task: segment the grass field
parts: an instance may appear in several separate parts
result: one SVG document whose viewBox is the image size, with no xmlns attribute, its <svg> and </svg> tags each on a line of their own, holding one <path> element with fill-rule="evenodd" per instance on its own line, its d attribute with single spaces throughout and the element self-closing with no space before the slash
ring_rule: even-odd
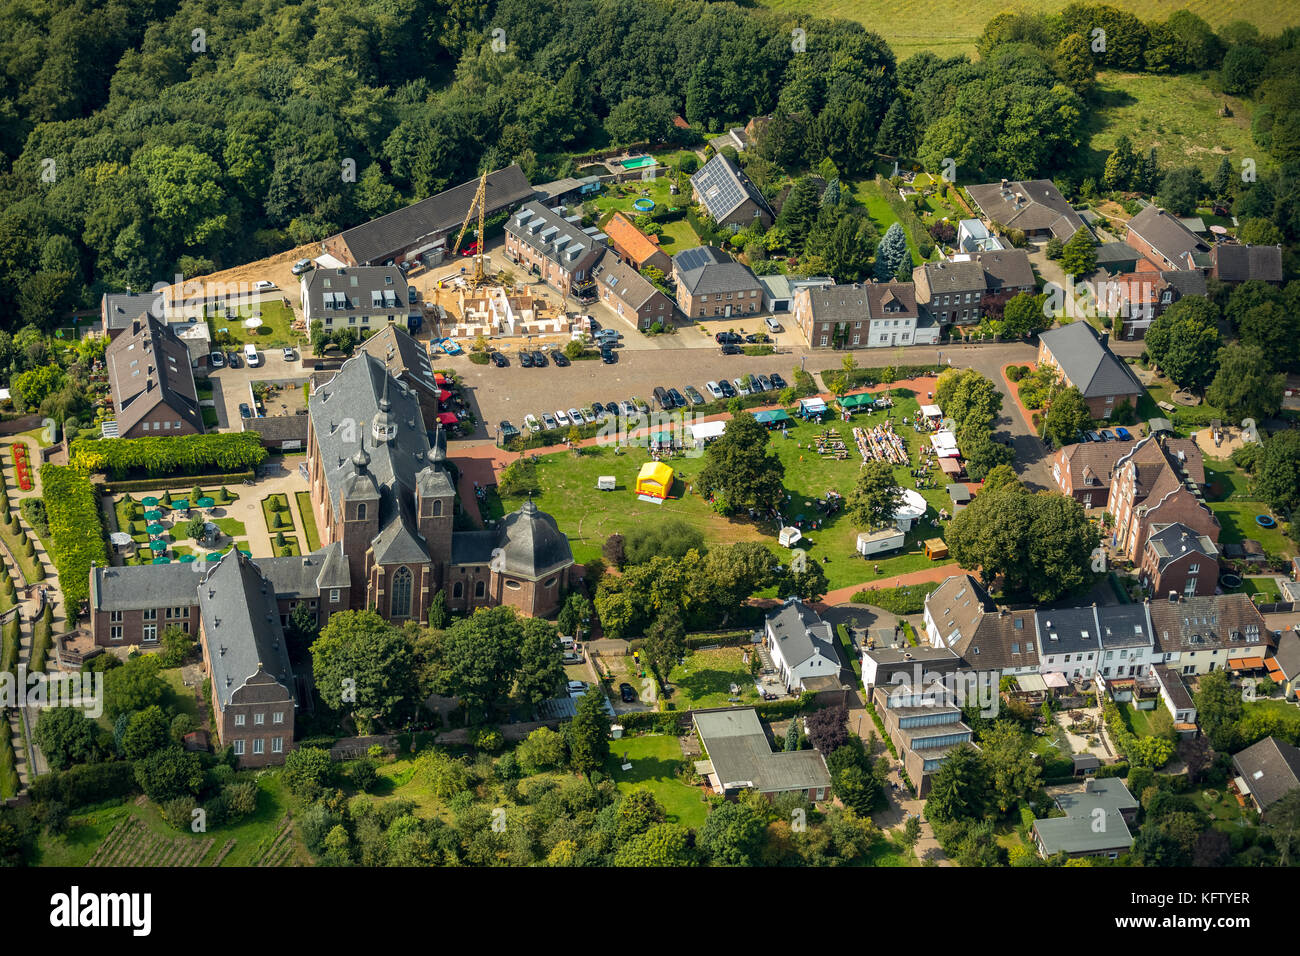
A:
<svg viewBox="0 0 1300 956">
<path fill-rule="evenodd" d="M 673 497 L 660 504 L 641 502 L 632 492 L 638 470 L 649 459 L 647 450 L 633 446 L 616 455 L 612 448 L 592 446 L 578 456 L 564 451 L 540 458 L 538 471 L 542 492 L 535 498 L 539 508 L 551 514 L 570 541 L 575 559 L 580 563 L 598 556 L 603 542 L 614 532 L 625 533 L 641 525 L 658 523 L 667 518 L 680 518 L 699 528 L 709 545 L 724 545 L 743 540 L 762 541 L 784 561 L 790 554 L 776 543 L 778 529 L 773 521 L 749 519 L 747 515 L 729 519 L 718 515 L 703 498 L 687 489 L 704 464 L 703 458 L 672 458 L 668 463 L 678 472 Z M 837 421 L 826 426 L 801 423 L 790 429 L 788 439 L 775 432 L 769 443 L 786 466 L 785 484 L 789 497 L 782 511 L 788 519 L 821 517 L 814 504 L 830 489 L 846 495 L 852 488 L 860 471 L 860 456 L 853 450 L 848 461 L 824 460 L 808 445 L 825 426 L 838 430 L 852 450 L 852 424 L 869 428 L 891 413 L 896 423 L 919 407 L 915 399 L 899 393 L 893 410 L 855 416 L 851 425 Z M 936 528 L 924 520 L 907 535 L 904 552 L 866 562 L 854 557 L 857 532 L 843 511 L 814 530 L 808 530 L 801 544 L 813 559 L 831 558 L 823 565 L 831 590 L 917 570 L 933 565 L 922 551 L 925 538 L 942 536 L 942 523 Z M 936 519 L 938 509 L 951 505 L 943 486 L 922 491 L 930 506 L 926 519 Z M 914 457 L 923 437 L 904 424 L 899 429 Z M 596 493 L 596 478 L 602 475 L 615 475 L 617 491 Z M 914 486 L 905 466 L 895 470 L 903 487 Z M 522 503 L 521 497 L 504 500 L 506 510 L 516 510 Z"/>
<path fill-rule="evenodd" d="M 43 866 L 72 867 L 85 866 L 113 829 L 129 817 L 134 818 L 147 834 L 172 843 L 181 854 L 211 840 L 211 845 L 192 865 L 210 866 L 214 863 L 229 841 L 234 840 L 235 846 L 221 861 L 223 866 L 255 866 L 271 849 L 283 827 L 288 796 L 279 773 L 266 773 L 256 778 L 259 789 L 257 810 L 251 815 L 235 824 L 213 828 L 206 834 L 193 834 L 188 830 L 178 831 L 165 822 L 151 803 L 138 804 L 134 802 L 101 806 L 86 813 L 75 813 L 70 816 L 66 833 L 56 837 L 44 836 L 38 846 L 38 864 Z M 308 856 L 294 832 L 288 837 L 292 845 L 289 862 L 300 865 L 308 863 Z M 125 862 L 144 863 L 127 856 Z"/>
<path fill-rule="evenodd" d="M 974 53 L 974 43 L 988 21 L 1001 12 L 1027 10 L 1054 13 L 1066 6 L 1068 0 L 1039 0 L 1033 4 L 1008 0 L 969 0 L 963 4 L 941 6 L 918 0 L 765 0 L 762 5 L 787 14 L 856 20 L 886 39 L 900 61 L 913 53 L 930 50 L 944 56 Z M 1264 32 L 1275 33 L 1288 26 L 1300 25 L 1300 7 L 1280 0 L 1238 0 L 1232 3 L 1220 3 L 1213 0 L 1109 0 L 1112 6 L 1135 13 L 1145 21 L 1166 19 L 1172 13 L 1183 8 L 1198 15 L 1215 27 L 1240 19 L 1252 21 Z"/>
<path fill-rule="evenodd" d="M 703 788 L 690 786 L 678 780 L 676 774 L 683 758 L 678 738 L 664 735 L 650 735 L 610 741 L 611 753 L 604 770 L 624 794 L 640 786 L 650 791 L 665 810 L 669 821 L 692 827 L 701 827 L 707 814 L 707 805 L 702 801 Z M 630 770 L 621 770 L 625 755 L 632 766 Z"/>
<path fill-rule="evenodd" d="M 730 706 L 745 706 L 757 703 L 759 699 L 748 664 L 743 663 L 744 650 L 737 647 L 697 650 L 687 655 L 684 662 L 674 667 L 667 678 L 676 690 L 670 700 L 678 710 Z M 740 693 L 733 695 L 730 688 L 735 685 Z M 740 697 L 740 702 L 732 701 L 733 696 Z"/>
<path fill-rule="evenodd" d="M 655 180 L 648 182 L 635 181 L 621 185 L 613 184 L 605 186 L 595 203 L 600 212 L 599 225 L 603 227 L 616 211 L 621 211 L 634 221 L 642 213 L 633 207 L 634 202 L 641 197 L 644 190 L 656 204 L 656 210 L 673 207 L 684 208 L 689 202 L 689 197 L 673 196 L 669 190 L 671 175 L 662 175 Z M 685 249 L 697 247 L 701 240 L 684 217 L 675 221 L 661 224 L 660 246 L 670 256 Z"/>
</svg>

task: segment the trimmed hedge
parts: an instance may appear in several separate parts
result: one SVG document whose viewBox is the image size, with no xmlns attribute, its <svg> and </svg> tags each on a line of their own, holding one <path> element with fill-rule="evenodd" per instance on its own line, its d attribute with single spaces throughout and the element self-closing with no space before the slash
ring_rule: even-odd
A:
<svg viewBox="0 0 1300 956">
<path fill-rule="evenodd" d="M 924 364 L 922 365 L 904 365 L 885 367 L 855 368 L 846 375 L 842 368 L 830 368 L 820 372 L 823 381 L 827 381 L 827 375 L 843 375 L 850 389 L 868 385 L 879 384 L 883 382 L 887 368 L 892 370 L 893 374 L 891 381 L 909 379 L 942 372 L 947 367 L 936 364 Z"/>
<path fill-rule="evenodd" d="M 16 770 L 16 755 L 12 745 L 8 722 L 3 723 L 3 733 L 0 740 L 0 798 L 5 799 L 17 796 L 21 788 L 21 780 Z"/>
<path fill-rule="evenodd" d="M 1114 777 L 1127 778 L 1130 768 L 1129 763 L 1121 761 L 1111 765 L 1103 765 L 1096 770 L 1094 776 L 1101 778 L 1109 778 Z"/>
<path fill-rule="evenodd" d="M 226 473 L 256 467 L 265 461 L 268 454 L 257 432 L 235 432 L 127 439 L 74 439 L 70 456 L 71 464 L 87 471 L 106 471 L 119 480 L 129 476 L 194 475 L 215 469 Z"/>
<path fill-rule="evenodd" d="M 685 640 L 687 647 L 692 650 L 704 647 L 737 647 L 748 646 L 753 643 L 753 630 L 741 630 L 739 631 L 711 632 L 702 632 L 687 634 Z M 628 642 L 628 651 L 640 650 L 645 644 L 645 638 L 637 638 Z"/>
<path fill-rule="evenodd" d="M 33 802 L 42 803 L 57 801 L 69 809 L 127 797 L 139 791 L 132 761 L 112 761 L 74 766 L 64 771 L 56 771 L 33 778 L 28 786 Z"/>
<path fill-rule="evenodd" d="M 181 489 L 190 489 L 195 482 L 206 486 L 232 483 L 237 481 L 252 480 L 256 473 L 252 470 L 234 473 L 205 475 L 187 475 L 176 477 L 106 482 L 103 487 L 106 492 L 112 494 L 131 493 L 141 491 Z"/>
<path fill-rule="evenodd" d="M 909 615 L 921 613 L 924 609 L 925 600 L 942 582 L 927 582 L 920 584 L 903 586 L 896 588 L 886 588 L 860 591 L 853 594 L 850 599 L 851 603 L 871 605 L 898 615 Z"/>
<path fill-rule="evenodd" d="M 41 617 L 35 624 L 33 640 L 30 671 L 37 672 L 45 670 L 48 653 L 52 645 L 52 630 L 53 612 L 52 605 L 47 603 Z"/>
<path fill-rule="evenodd" d="M 885 744 L 890 754 L 896 759 L 898 759 L 897 751 L 895 746 L 885 729 L 882 718 L 881 718 L 873 701 L 867 700 L 864 705 L 866 710 L 870 715 L 877 729 L 879 737 Z"/>
<path fill-rule="evenodd" d="M 108 565 L 108 554 L 95 489 L 87 477 L 75 468 L 46 464 L 41 467 L 41 482 L 50 529 L 49 554 L 57 569 L 70 618 L 75 619 L 79 615 L 82 602 L 88 598 L 90 568 L 92 563 Z"/>
</svg>

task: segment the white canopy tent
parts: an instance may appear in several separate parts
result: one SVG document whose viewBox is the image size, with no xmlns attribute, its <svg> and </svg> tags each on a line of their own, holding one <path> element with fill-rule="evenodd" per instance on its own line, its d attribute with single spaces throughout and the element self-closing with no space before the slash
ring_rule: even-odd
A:
<svg viewBox="0 0 1300 956">
<path fill-rule="evenodd" d="M 722 420 L 696 423 L 688 426 L 691 436 L 697 447 L 701 447 L 709 442 L 722 437 L 725 429 L 726 422 Z"/>
<path fill-rule="evenodd" d="M 954 458 L 959 457 L 959 453 L 956 436 L 950 431 L 942 430 L 931 435 L 930 440 L 937 456 L 943 458 Z"/>
</svg>

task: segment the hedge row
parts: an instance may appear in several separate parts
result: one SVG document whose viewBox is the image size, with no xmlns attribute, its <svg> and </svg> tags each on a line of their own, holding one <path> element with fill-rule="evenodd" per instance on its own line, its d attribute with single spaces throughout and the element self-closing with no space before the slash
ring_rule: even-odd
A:
<svg viewBox="0 0 1300 956">
<path fill-rule="evenodd" d="M 41 481 L 50 530 L 49 553 L 59 573 L 60 583 L 71 618 L 78 616 L 82 602 L 88 598 L 90 568 L 92 563 L 107 565 L 108 556 L 95 489 L 87 477 L 75 468 L 46 464 L 41 467 Z"/>
<path fill-rule="evenodd" d="M 72 766 L 65 771 L 56 771 L 33 778 L 28 786 L 32 800 L 39 803 L 57 801 L 69 809 L 129 796 L 138 791 L 133 762 L 128 761 L 113 761 Z"/>
<path fill-rule="evenodd" d="M 73 439 L 70 463 L 87 471 L 105 471 L 119 479 L 129 476 L 194 475 L 213 470 L 229 473 L 258 466 L 266 460 L 268 454 L 257 431 L 127 439 Z"/>
<path fill-rule="evenodd" d="M 844 375 L 849 388 L 880 384 L 888 378 L 890 382 L 940 373 L 946 367 L 936 364 L 925 364 L 921 365 L 903 365 L 886 367 L 856 368 L 845 375 L 843 368 L 829 368 L 820 373 L 824 382 L 829 375 Z"/>
<path fill-rule="evenodd" d="M 253 479 L 256 473 L 252 470 L 231 473 L 204 475 L 184 475 L 176 477 L 117 481 L 106 482 L 103 487 L 106 492 L 112 494 L 131 493 L 141 491 L 180 489 L 190 490 L 196 484 L 205 486 L 214 485 L 221 485 Z"/>
<path fill-rule="evenodd" d="M 7 799 L 18 795 L 21 788 L 21 780 L 16 769 L 16 754 L 12 745 L 9 722 L 5 719 L 0 725 L 0 799 Z"/>
<path fill-rule="evenodd" d="M 896 759 L 898 759 L 897 749 L 885 729 L 883 722 L 873 701 L 867 700 L 864 705 L 866 710 L 870 715 L 877 729 L 880 738 L 886 745 L 890 754 Z"/>
<path fill-rule="evenodd" d="M 1121 761 L 1114 764 L 1108 765 L 1104 765 L 1097 769 L 1094 776 L 1101 778 L 1109 778 L 1114 777 L 1127 778 L 1130 768 L 1129 763 Z"/>
<path fill-rule="evenodd" d="M 908 615 L 921 613 L 924 609 L 925 600 L 942 582 L 927 582 L 920 584 L 891 588 L 858 591 L 851 596 L 850 601 L 856 604 L 868 604 L 898 615 Z"/>
<path fill-rule="evenodd" d="M 53 612 L 52 605 L 47 603 L 41 618 L 35 623 L 33 640 L 30 671 L 35 672 L 45 671 L 46 667 L 47 657 L 52 645 L 52 628 Z"/>
<path fill-rule="evenodd" d="M 688 648 L 693 650 L 705 647 L 737 647 L 748 646 L 753 643 L 753 630 L 739 630 L 722 632 L 699 632 L 686 635 L 685 642 Z M 639 638 L 628 641 L 628 651 L 636 651 L 642 649 L 645 643 L 645 638 Z"/>
<path fill-rule="evenodd" d="M 615 720 L 627 730 L 651 730 L 657 733 L 673 736 L 679 736 L 682 732 L 681 724 L 682 714 L 675 712 L 640 711 L 621 714 Z"/>
</svg>

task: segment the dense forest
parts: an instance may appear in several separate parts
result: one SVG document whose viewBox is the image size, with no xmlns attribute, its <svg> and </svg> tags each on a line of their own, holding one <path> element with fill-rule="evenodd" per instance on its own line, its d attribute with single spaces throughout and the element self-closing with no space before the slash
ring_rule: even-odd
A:
<svg viewBox="0 0 1300 956">
<path fill-rule="evenodd" d="M 918 54 L 899 64 L 884 41 L 855 22 L 798 19 L 735 4 L 650 0 L 154 0 L 10 0 L 0 16 L 0 332 L 30 325 L 49 330 L 73 307 L 91 306 L 106 289 L 145 288 L 176 271 L 193 276 L 311 241 L 472 177 L 483 167 L 519 162 L 536 181 L 572 172 L 576 155 L 612 143 L 672 139 L 678 113 L 699 133 L 775 112 L 779 119 L 762 152 L 781 168 L 812 168 L 828 158 L 846 179 L 868 170 L 875 151 L 914 157 L 931 169 L 952 158 L 959 177 L 1102 174 L 1077 167 L 1096 70 L 1210 71 L 1226 90 L 1257 97 L 1256 138 L 1282 166 L 1251 200 L 1290 240 L 1300 234 L 1292 161 L 1300 159 L 1300 122 L 1283 108 L 1300 95 L 1298 30 L 1270 38 L 1241 23 L 1216 32 L 1188 13 L 1152 25 L 1110 8 L 1073 5 L 1057 16 L 1004 15 L 989 22 L 975 60 Z M 1099 24 L 1110 40 L 1096 52 L 1092 32 Z"/>
</svg>

